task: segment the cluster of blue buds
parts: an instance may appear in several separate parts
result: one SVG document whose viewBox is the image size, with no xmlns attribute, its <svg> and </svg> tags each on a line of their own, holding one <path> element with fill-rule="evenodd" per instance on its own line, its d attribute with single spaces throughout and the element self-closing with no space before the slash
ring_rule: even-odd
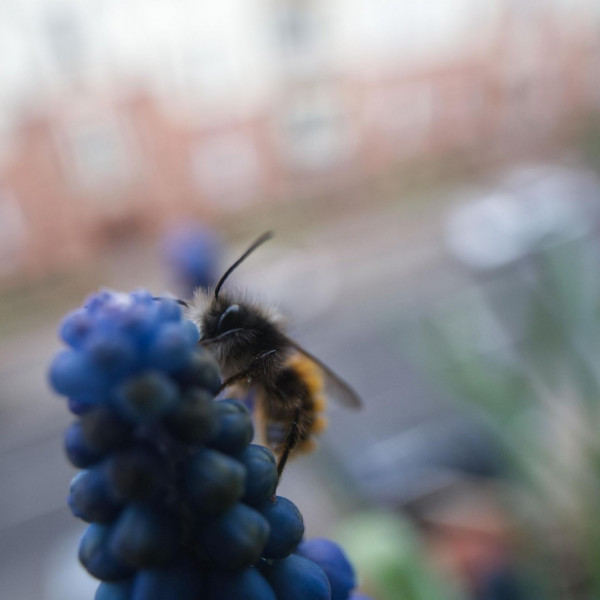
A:
<svg viewBox="0 0 600 600">
<path fill-rule="evenodd" d="M 223 251 L 223 243 L 216 231 L 209 227 L 200 223 L 185 221 L 174 226 L 163 236 L 163 254 L 169 269 L 182 293 L 186 296 L 191 296 L 194 290 L 199 287 L 205 288 L 215 284 L 219 277 L 219 260 Z"/>
<path fill-rule="evenodd" d="M 126 294 L 104 291 L 89 298 L 84 307 L 65 317 L 59 334 L 68 347 L 56 354 L 48 376 L 54 389 L 68 398 L 69 408 L 77 417 L 65 433 L 65 451 L 72 464 L 81 469 L 72 481 L 68 501 L 74 515 L 89 523 L 80 543 L 79 558 L 84 567 L 100 581 L 95 600 L 359 600 L 364 597 L 352 592 L 356 584 L 354 571 L 339 546 L 325 539 L 303 541 L 304 527 L 301 513 L 291 500 L 275 495 L 278 481 L 275 457 L 268 448 L 253 444 L 253 423 L 246 407 L 235 399 L 215 400 L 221 384 L 217 365 L 197 344 L 199 332 L 193 323 L 185 319 L 177 301 L 155 297 L 144 291 Z"/>
</svg>

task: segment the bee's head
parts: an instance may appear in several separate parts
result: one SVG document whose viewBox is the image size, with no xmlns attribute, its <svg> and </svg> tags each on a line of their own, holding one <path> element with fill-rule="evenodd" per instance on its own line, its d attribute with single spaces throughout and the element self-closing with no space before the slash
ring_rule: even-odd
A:
<svg viewBox="0 0 600 600">
<path fill-rule="evenodd" d="M 201 324 L 202 334 L 202 339 L 211 339 L 216 340 L 220 338 L 224 340 L 233 335 L 243 328 L 245 308 L 242 306 L 222 296 L 213 300 L 208 308 L 202 316 Z"/>
<path fill-rule="evenodd" d="M 220 291 L 223 285 L 231 273 L 259 246 L 272 237 L 273 233 L 267 232 L 261 236 L 243 253 L 241 257 L 228 268 L 215 286 L 214 291 L 203 289 L 196 290 L 193 301 L 188 309 L 188 317 L 200 325 L 202 337 L 200 341 L 208 345 L 222 346 L 243 342 L 252 328 L 252 309 L 247 305 L 238 303 Z M 249 319 L 249 323 L 245 322 Z"/>
</svg>

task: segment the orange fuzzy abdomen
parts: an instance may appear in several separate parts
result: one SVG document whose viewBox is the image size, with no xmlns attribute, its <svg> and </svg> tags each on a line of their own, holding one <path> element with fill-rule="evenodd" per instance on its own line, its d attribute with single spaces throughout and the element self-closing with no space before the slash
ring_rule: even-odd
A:
<svg viewBox="0 0 600 600">
<path fill-rule="evenodd" d="M 315 449 L 316 443 L 314 435 L 321 433 L 327 428 L 328 422 L 324 413 L 326 409 L 326 397 L 324 393 L 324 383 L 322 373 L 318 366 L 304 355 L 295 354 L 287 361 L 286 366 L 294 370 L 305 385 L 307 390 L 306 396 L 303 400 L 303 412 L 300 425 L 301 436 L 293 452 L 309 452 Z"/>
<path fill-rule="evenodd" d="M 323 413 L 326 407 L 323 379 L 320 369 L 310 360 L 299 354 L 294 354 L 286 362 L 278 376 L 275 385 L 269 388 L 260 388 L 255 413 L 258 429 L 263 432 L 266 443 L 280 455 L 291 438 L 293 438 L 290 455 L 312 451 L 316 444 L 314 436 L 327 428 L 327 420 Z"/>
</svg>

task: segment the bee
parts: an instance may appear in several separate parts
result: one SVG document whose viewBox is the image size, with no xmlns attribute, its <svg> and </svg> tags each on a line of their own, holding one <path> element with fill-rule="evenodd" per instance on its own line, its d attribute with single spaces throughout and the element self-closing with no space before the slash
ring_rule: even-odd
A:
<svg viewBox="0 0 600 600">
<path fill-rule="evenodd" d="M 188 307 L 188 317 L 198 325 L 201 333 L 200 344 L 206 347 L 219 364 L 223 378 L 221 390 L 233 385 L 254 393 L 265 439 L 278 455 L 277 468 L 280 477 L 291 453 L 310 450 L 314 443 L 314 435 L 326 427 L 326 420 L 321 414 L 325 408 L 325 390 L 347 407 L 355 409 L 361 407 L 361 400 L 355 391 L 326 365 L 288 336 L 280 319 L 274 312 L 236 293 L 221 288 L 235 269 L 262 244 L 273 237 L 273 232 L 267 232 L 259 237 L 223 274 L 214 289 L 198 289 Z"/>
</svg>

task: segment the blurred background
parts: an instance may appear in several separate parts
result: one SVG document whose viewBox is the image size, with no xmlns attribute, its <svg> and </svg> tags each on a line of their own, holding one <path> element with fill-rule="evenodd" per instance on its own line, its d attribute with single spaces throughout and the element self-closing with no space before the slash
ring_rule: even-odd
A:
<svg viewBox="0 0 600 600">
<path fill-rule="evenodd" d="M 92 599 L 95 585 L 76 561 L 76 548 L 83 525 L 70 516 L 65 500 L 72 474 L 62 452 L 62 433 L 70 420 L 64 403 L 49 392 L 44 373 L 58 343 L 56 332 L 60 318 L 100 286 L 188 297 L 194 286 L 210 284 L 263 230 L 275 229 L 277 238 L 259 250 L 228 282 L 280 307 L 294 337 L 354 385 L 365 401 L 360 414 L 331 406 L 331 425 L 316 453 L 289 466 L 280 490 L 303 510 L 309 536 L 328 535 L 344 541 L 358 567 L 364 590 L 378 600 L 446 600 L 591 599 L 600 597 L 600 449 L 595 427 L 600 399 L 600 309 L 598 227 L 600 202 L 600 5 L 592 0 L 223 0 L 211 3 L 188 0 L 5 0 L 0 8 L 0 520 L 0 597 L 22 600 Z"/>
</svg>

